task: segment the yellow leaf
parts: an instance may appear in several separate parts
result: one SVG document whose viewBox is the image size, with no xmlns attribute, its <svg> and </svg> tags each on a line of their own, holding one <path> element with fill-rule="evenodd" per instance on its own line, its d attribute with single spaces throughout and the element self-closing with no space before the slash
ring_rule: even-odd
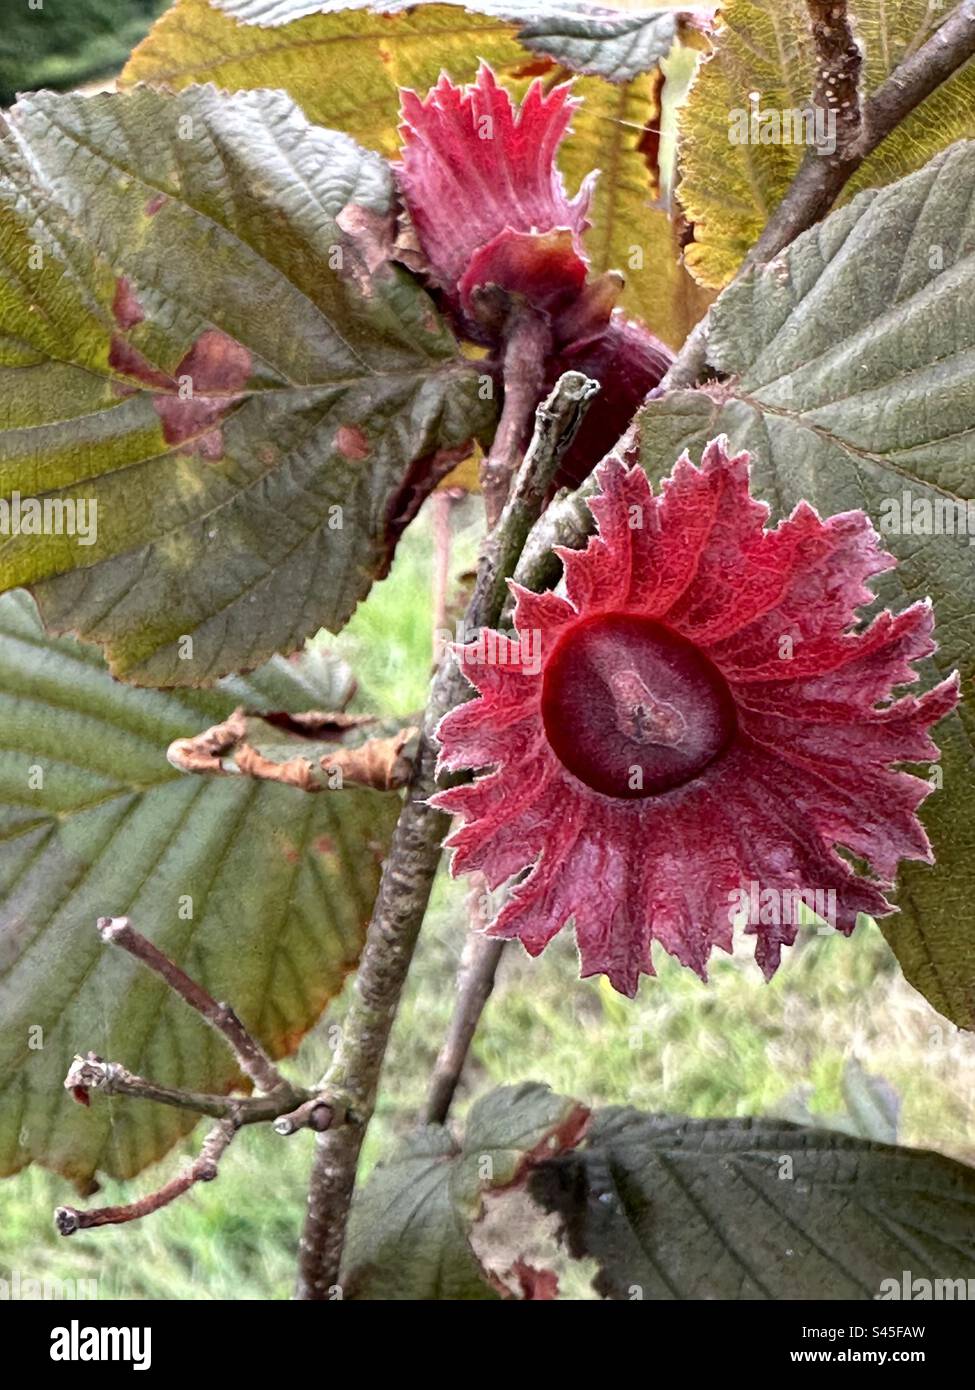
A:
<svg viewBox="0 0 975 1390">
<path fill-rule="evenodd" d="M 574 90 L 585 102 L 573 122 L 573 133 L 564 144 L 560 163 L 570 187 L 575 187 L 590 169 L 600 169 L 591 213 L 592 227 L 585 239 L 595 271 L 620 270 L 627 279 L 621 304 L 671 346 L 677 348 L 706 309 L 709 299 L 693 281 L 681 263 L 675 225 L 664 208 L 654 203 L 657 180 L 654 137 L 660 125 L 660 75 L 654 72 L 617 86 L 592 77 L 577 79 Z"/>
<path fill-rule="evenodd" d="M 398 152 L 399 86 L 409 86 L 423 92 L 436 83 L 442 68 L 459 81 L 473 79 L 479 58 L 489 62 L 499 75 L 516 76 L 528 66 L 537 69 L 540 61 L 518 44 L 514 25 L 452 6 L 430 5 L 390 16 L 357 10 L 312 15 L 273 29 L 241 24 L 202 0 L 177 0 L 133 54 L 120 79 L 123 87 L 142 81 L 179 88 L 206 81 L 231 91 L 264 87 L 285 89 L 313 122 L 344 131 L 390 158 Z"/>
</svg>

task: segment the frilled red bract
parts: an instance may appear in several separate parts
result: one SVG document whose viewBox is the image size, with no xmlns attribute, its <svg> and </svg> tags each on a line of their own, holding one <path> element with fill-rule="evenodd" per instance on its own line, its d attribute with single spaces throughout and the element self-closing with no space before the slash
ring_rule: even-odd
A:
<svg viewBox="0 0 975 1390">
<path fill-rule="evenodd" d="M 860 912 L 881 916 L 893 910 L 885 896 L 901 859 L 932 860 L 931 847 L 915 813 L 930 784 L 891 765 L 938 759 L 928 729 L 958 703 L 957 676 L 918 696 L 893 692 L 918 678 L 913 663 L 934 651 L 932 610 L 926 601 L 895 615 L 885 609 L 859 630 L 856 610 L 874 599 L 865 581 L 892 566 L 865 514 L 856 510 L 822 520 L 806 502 L 770 531 L 767 507 L 750 496 L 748 454 L 730 457 L 723 438 L 708 444 L 699 469 L 684 454 L 655 497 L 643 472 L 608 459 L 597 472 L 602 492 L 591 504 L 600 531 L 584 551 L 562 551 L 567 598 L 517 589 L 516 640 L 494 635 L 458 652 L 481 696 L 447 714 L 438 730 L 447 769 L 494 769 L 435 798 L 464 822 L 451 837 L 453 872 L 480 870 L 492 889 L 516 881 L 489 934 L 519 940 L 535 955 L 573 918 L 584 976 L 605 972 L 618 990 L 631 996 L 651 963 L 652 940 L 703 976 L 713 947 L 731 950 L 735 919 L 756 935 L 756 958 L 768 978 L 796 934 L 800 900 L 849 935 Z M 862 873 L 836 851 L 839 845 L 863 863 Z"/>
<path fill-rule="evenodd" d="M 401 91 L 403 146 L 398 180 L 433 281 L 466 312 L 472 312 L 472 294 L 487 283 L 521 294 L 542 309 L 553 309 L 575 297 L 585 282 L 588 266 L 581 244 L 595 175 L 588 178 L 573 199 L 568 197 L 554 158 L 576 106 L 566 83 L 544 94 L 539 80 L 532 83 L 519 110 L 486 64 L 480 67 L 475 84 L 457 88 L 445 74 L 423 100 L 412 90 Z"/>
<path fill-rule="evenodd" d="M 615 306 L 623 280 L 617 273 L 592 276 L 583 244 L 596 172 L 569 198 L 555 159 L 578 103 L 565 83 L 545 94 L 539 81 L 533 82 L 519 108 L 483 64 L 473 85 L 458 88 L 444 75 L 424 99 L 408 89 L 401 92 L 403 147 L 397 174 L 401 193 L 418 238 L 424 270 L 460 333 L 484 345 L 498 346 L 513 298 L 533 308 L 549 325 L 552 348 L 546 379 L 551 386 L 563 371 L 573 368 L 591 373 L 602 385 L 558 478 L 558 484 L 579 483 L 618 440 L 647 394 L 658 384 L 673 358 L 670 350 L 639 321 L 626 318 Z"/>
</svg>

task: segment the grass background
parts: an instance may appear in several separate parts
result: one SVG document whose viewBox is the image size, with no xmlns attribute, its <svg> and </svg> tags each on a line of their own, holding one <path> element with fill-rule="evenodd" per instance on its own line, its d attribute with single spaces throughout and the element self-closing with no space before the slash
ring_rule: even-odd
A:
<svg viewBox="0 0 975 1390">
<path fill-rule="evenodd" d="M 770 985 L 764 984 L 745 938 L 733 956 L 716 959 L 708 986 L 664 956 L 658 959 L 659 978 L 645 981 L 635 1002 L 616 995 L 603 981 L 580 981 L 572 934 L 565 931 L 536 962 L 512 945 L 477 1038 L 457 1113 L 460 1118 L 471 1097 L 499 1084 L 535 1078 L 591 1104 L 618 1103 L 697 1116 L 774 1114 L 879 1133 L 887 1122 L 866 1116 L 876 1104 L 887 1111 L 889 1087 L 899 1099 L 899 1143 L 930 1147 L 975 1163 L 975 1036 L 961 1034 L 937 1015 L 906 982 L 877 928 L 867 922 L 849 940 L 808 927 Z M 286 1140 L 254 1127 L 244 1132 L 221 1166 L 220 1177 L 140 1224 L 58 1238 L 50 1220 L 55 1204 L 75 1200 L 67 1182 L 33 1168 L 0 1185 L 0 1278 L 96 1279 L 99 1298 L 236 1299 L 289 1297 L 313 1138 L 305 1132 Z M 358 706 L 405 714 L 422 704 L 430 667 L 432 528 L 427 514 L 406 535 L 393 568 L 338 639 L 326 639 L 349 660 L 360 679 Z M 375 1122 L 370 1131 L 363 1165 L 371 1166 L 412 1123 L 449 1014 L 454 973 L 467 930 L 463 884 L 440 877 L 396 1027 Z M 345 1001 L 338 999 L 289 1065 L 297 1076 L 315 1078 L 327 1061 L 329 1030 L 341 1017 Z M 475 560 L 479 502 L 471 499 L 453 508 L 453 574 L 459 577 Z M 106 1183 L 98 1202 L 126 1201 L 170 1177 L 182 1159 L 177 1151 L 130 1184 Z M 864 1083 L 862 1073 L 888 1084 Z"/>
</svg>

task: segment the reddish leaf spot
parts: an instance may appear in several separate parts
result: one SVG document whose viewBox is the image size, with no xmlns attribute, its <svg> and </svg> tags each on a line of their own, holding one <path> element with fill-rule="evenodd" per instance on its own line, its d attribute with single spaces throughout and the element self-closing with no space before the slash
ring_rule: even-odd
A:
<svg viewBox="0 0 975 1390">
<path fill-rule="evenodd" d="M 114 334 L 111 341 L 109 356 L 109 364 L 114 370 L 159 390 L 171 390 L 173 386 L 172 379 L 165 373 L 155 367 L 122 334 Z M 130 389 L 123 383 L 118 383 L 117 388 L 120 393 L 131 394 Z"/>
<path fill-rule="evenodd" d="M 172 377 L 156 368 L 122 334 L 113 335 L 109 357 L 111 368 L 146 385 L 156 391 L 152 405 L 161 419 L 164 438 L 168 444 L 182 446 L 181 452 L 196 455 L 211 463 L 223 458 L 224 444 L 220 422 L 240 396 L 250 376 L 252 360 L 249 350 L 220 330 L 205 330 L 181 360 Z"/>
<path fill-rule="evenodd" d="M 123 275 L 117 278 L 112 310 L 116 322 L 121 329 L 128 330 L 144 320 L 145 314 L 128 278 Z"/>
<path fill-rule="evenodd" d="M 527 1301 L 548 1301 L 556 1299 L 559 1289 L 558 1277 L 554 1271 L 534 1268 L 523 1257 L 519 1257 L 512 1267 L 511 1272 L 517 1279 L 522 1298 Z"/>
<path fill-rule="evenodd" d="M 548 75 L 556 65 L 552 59 L 544 57 L 538 57 L 523 64 L 514 70 L 512 76 L 516 78 L 530 78 Z"/>
<path fill-rule="evenodd" d="M 314 847 L 317 852 L 324 854 L 330 854 L 334 853 L 335 849 L 334 841 L 328 836 L 323 835 L 314 841 Z"/>
<path fill-rule="evenodd" d="M 150 198 L 145 205 L 144 212 L 147 217 L 153 217 L 165 204 L 168 200 L 167 196 L 162 193 L 157 193 Z"/>
<path fill-rule="evenodd" d="M 292 846 L 286 846 L 283 851 L 284 859 L 290 864 L 295 864 L 299 862 L 301 858 L 300 851 Z"/>
<path fill-rule="evenodd" d="M 643 156 L 650 176 L 652 198 L 660 197 L 660 169 L 659 158 L 661 131 L 659 121 L 655 124 L 648 122 L 644 127 L 636 146 L 638 152 Z M 654 104 L 654 109 L 660 110 L 664 80 L 664 73 L 658 67 L 651 79 L 653 90 L 652 100 Z"/>
<path fill-rule="evenodd" d="M 361 429 L 353 425 L 341 425 L 337 431 L 335 440 L 337 451 L 350 460 L 362 460 L 368 457 L 372 450 L 367 437 Z"/>
</svg>

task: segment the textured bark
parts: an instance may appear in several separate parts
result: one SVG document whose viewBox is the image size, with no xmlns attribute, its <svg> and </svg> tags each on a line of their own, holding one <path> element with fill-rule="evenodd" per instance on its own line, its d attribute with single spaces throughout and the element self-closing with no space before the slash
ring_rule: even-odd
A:
<svg viewBox="0 0 975 1390">
<path fill-rule="evenodd" d="M 305 1226 L 300 1243 L 297 1297 L 308 1300 L 329 1300 L 338 1296 L 341 1253 L 362 1140 L 373 1112 L 382 1062 L 448 830 L 450 818 L 426 804 L 444 780 L 437 777 L 438 747 L 434 733 L 443 715 L 472 692 L 454 656 L 448 652 L 436 674 L 424 718 L 413 773 L 386 862 L 350 1004 L 333 1061 L 322 1083 L 323 1094 L 344 1108 L 345 1119 L 317 1137 Z M 507 591 L 506 581 L 541 510 L 562 455 L 574 433 L 596 385 L 577 373 L 567 373 L 537 412 L 535 432 L 496 528 L 486 541 L 464 626 L 471 632 L 497 623 Z"/>
<path fill-rule="evenodd" d="M 469 1049 L 485 1006 L 493 990 L 505 943 L 471 931 L 468 936 L 456 982 L 456 1000 L 447 1032 L 436 1061 L 422 1118 L 425 1124 L 443 1124 L 446 1120 L 463 1071 Z"/>
<path fill-rule="evenodd" d="M 851 27 L 846 0 L 807 0 L 816 52 L 816 79 L 813 94 L 813 105 L 832 114 L 835 121 L 836 150 L 843 156 L 852 152 L 861 133 L 862 117 L 859 88 L 862 66 L 862 54 Z"/>
<path fill-rule="evenodd" d="M 814 150 L 808 152 L 790 188 L 747 258 L 746 266 L 769 261 L 828 212 L 844 186 L 871 152 L 917 107 L 975 53 L 975 0 L 964 0 L 922 46 L 909 56 L 863 104 L 861 134 L 850 148 L 840 142 L 834 156 L 825 156 Z"/>
</svg>

